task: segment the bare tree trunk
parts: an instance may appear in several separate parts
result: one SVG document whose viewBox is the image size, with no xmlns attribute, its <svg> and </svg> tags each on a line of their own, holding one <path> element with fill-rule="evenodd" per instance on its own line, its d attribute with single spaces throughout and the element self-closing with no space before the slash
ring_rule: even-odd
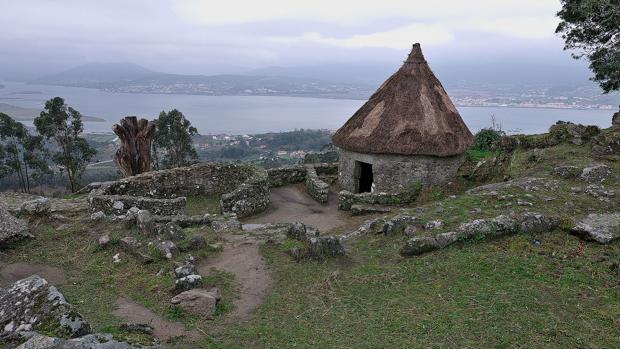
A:
<svg viewBox="0 0 620 349">
<path fill-rule="evenodd" d="M 114 159 L 122 175 L 125 177 L 136 175 L 150 170 L 151 160 L 151 147 L 154 130 L 154 123 L 145 119 L 138 120 L 137 117 L 129 116 L 121 120 L 119 124 L 115 124 L 112 129 L 115 134 L 119 137 L 121 143 L 121 147 L 116 153 Z"/>
<path fill-rule="evenodd" d="M 24 160 L 23 164 L 25 173 L 26 185 L 26 193 L 30 193 L 30 183 L 28 169 L 28 165 L 27 165 Z"/>
</svg>

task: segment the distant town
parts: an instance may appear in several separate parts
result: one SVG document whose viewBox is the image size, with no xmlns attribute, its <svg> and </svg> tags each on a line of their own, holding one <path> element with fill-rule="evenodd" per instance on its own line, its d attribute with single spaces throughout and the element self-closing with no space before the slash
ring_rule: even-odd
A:
<svg viewBox="0 0 620 349">
<path fill-rule="evenodd" d="M 367 100 L 388 75 L 383 75 L 379 78 L 363 81 L 341 78 L 337 80 L 326 77 L 316 78 L 278 75 L 278 72 L 259 73 L 255 75 L 230 74 L 226 75 L 187 75 L 156 72 L 134 64 L 111 64 L 98 63 L 80 66 L 58 73 L 42 77 L 29 82 L 38 84 L 93 88 L 116 93 L 166 94 L 179 94 L 217 96 L 281 96 Z M 444 87 L 457 106 L 482 107 L 508 107 L 574 109 L 615 109 L 620 102 L 620 97 L 616 94 L 602 94 L 600 88 L 587 80 L 569 83 L 557 81 L 524 81 L 504 79 L 508 83 L 496 83 L 465 78 L 447 79 Z"/>
<path fill-rule="evenodd" d="M 578 109 L 602 109 L 607 110 L 616 109 L 618 97 L 601 95 L 595 88 L 579 87 L 557 91 L 551 88 L 541 87 L 535 87 L 528 89 L 509 87 L 486 86 L 478 87 L 451 87 L 447 85 L 446 89 L 457 106 L 476 107 L 510 107 L 533 108 Z M 320 82 L 301 82 L 280 87 L 276 84 L 256 87 L 231 86 L 227 84 L 183 83 L 168 84 L 153 82 L 149 84 L 129 84 L 125 86 L 107 88 L 103 89 L 110 92 L 134 93 L 189 94 L 218 96 L 225 95 L 262 96 L 284 96 L 330 98 L 346 98 L 364 100 L 372 94 L 372 87 Z"/>
</svg>

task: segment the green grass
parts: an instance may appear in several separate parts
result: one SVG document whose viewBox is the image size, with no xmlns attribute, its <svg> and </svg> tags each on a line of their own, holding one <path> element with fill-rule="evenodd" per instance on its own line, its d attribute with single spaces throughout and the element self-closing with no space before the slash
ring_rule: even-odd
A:
<svg viewBox="0 0 620 349">
<path fill-rule="evenodd" d="M 216 214 L 221 213 L 220 202 L 220 197 L 208 196 L 191 196 L 187 198 L 187 203 L 186 207 L 188 215 L 203 215 L 207 213 Z"/>
<path fill-rule="evenodd" d="M 231 348 L 245 347 L 284 348 L 424 348 L 428 347 L 447 348 L 516 348 L 617 347 L 620 343 L 620 330 L 617 315 L 620 311 L 619 275 L 609 271 L 609 265 L 620 252 L 620 245 L 606 246 L 586 244 L 561 232 L 518 236 L 482 243 L 469 243 L 411 259 L 396 257 L 402 238 L 377 236 L 359 240 L 353 247 L 350 260 L 333 260 L 323 263 L 312 262 L 297 264 L 275 249 L 266 249 L 266 255 L 276 275 L 276 284 L 271 294 L 252 322 L 229 328 L 208 340 L 212 347 Z M 329 275 L 334 269 L 342 272 L 341 278 L 329 283 Z M 542 240 L 540 247 L 531 243 L 532 239 Z"/>
<path fill-rule="evenodd" d="M 183 323 L 190 329 L 200 326 L 204 327 L 205 321 L 184 312 L 178 312 L 170 302 L 174 287 L 173 263 L 159 258 L 152 263 L 145 265 L 123 252 L 117 241 L 123 236 L 134 236 L 146 240 L 134 229 L 126 229 L 123 225 L 109 222 L 88 222 L 86 217 L 76 217 L 76 223 L 58 231 L 47 225 L 39 225 L 33 229 L 35 239 L 19 242 L 13 245 L 11 249 L 2 251 L 2 263 L 24 262 L 48 265 L 61 268 L 65 271 L 66 282 L 58 287 L 66 297 L 91 324 L 95 331 L 105 331 L 129 340 L 145 343 L 144 335 L 137 336 L 131 333 L 124 333 L 116 327 L 122 321 L 112 314 L 115 309 L 115 302 L 120 297 L 126 297 L 144 306 L 165 318 Z M 220 307 L 220 316 L 230 311 L 232 302 L 238 295 L 232 283 L 232 275 L 224 273 L 214 273 L 205 278 L 206 285 L 219 287 L 225 300 Z M 103 249 L 98 246 L 97 239 L 104 232 L 110 233 L 112 237 L 110 247 Z M 114 264 L 112 256 L 121 252 L 122 263 Z M 191 251 L 195 257 L 208 255 L 207 250 Z M 183 259 L 185 255 L 177 257 L 178 262 Z M 165 272 L 157 276 L 162 268 Z M 84 218 L 87 223 L 80 222 Z"/>
<path fill-rule="evenodd" d="M 515 151 L 508 172 L 513 177 L 523 177 L 529 175 L 535 175 L 548 174 L 554 167 L 566 165 L 584 167 L 595 162 L 592 158 L 590 145 L 577 146 L 568 144 L 561 144 L 550 148 L 526 150 L 519 149 Z"/>
<path fill-rule="evenodd" d="M 471 149 L 467 151 L 467 155 L 470 161 L 474 163 L 476 163 L 481 160 L 492 157 L 495 153 L 491 151 L 474 149 Z"/>
</svg>

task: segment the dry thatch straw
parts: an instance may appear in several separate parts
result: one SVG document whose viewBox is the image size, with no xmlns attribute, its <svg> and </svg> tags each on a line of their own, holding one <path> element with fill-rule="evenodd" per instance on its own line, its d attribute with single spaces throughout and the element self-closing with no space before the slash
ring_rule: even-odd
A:
<svg viewBox="0 0 620 349">
<path fill-rule="evenodd" d="M 448 156 L 462 154 L 473 144 L 473 137 L 444 89 L 429 67 L 422 53 L 420 45 L 416 43 L 402 67 L 386 81 L 382 85 L 370 98 L 335 134 L 332 139 L 335 145 L 344 149 L 361 153 Z"/>
</svg>

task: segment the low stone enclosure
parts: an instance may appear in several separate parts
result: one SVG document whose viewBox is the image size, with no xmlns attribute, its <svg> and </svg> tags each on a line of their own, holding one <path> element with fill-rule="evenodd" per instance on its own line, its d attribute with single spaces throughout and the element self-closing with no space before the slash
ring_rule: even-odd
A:
<svg viewBox="0 0 620 349">
<path fill-rule="evenodd" d="M 202 163 L 186 167 L 150 172 L 112 182 L 98 183 L 91 185 L 88 200 L 90 211 L 94 214 L 114 215 L 118 216 L 123 215 L 132 207 L 149 211 L 156 216 L 178 216 L 186 214 L 187 197 L 200 195 L 211 196 L 221 196 L 220 207 L 222 214 L 234 214 L 239 218 L 251 216 L 267 209 L 270 204 L 270 192 L 269 188 L 299 183 L 304 183 L 310 196 L 319 202 L 327 203 L 329 185 L 320 179 L 318 175 L 332 175 L 337 173 L 337 164 L 322 164 L 287 166 L 267 170 L 249 165 L 222 163 Z"/>
<path fill-rule="evenodd" d="M 187 196 L 221 196 L 220 209 L 222 214 L 234 214 L 239 218 L 249 217 L 267 209 L 270 204 L 270 188 L 295 184 L 304 183 L 307 193 L 316 201 L 323 204 L 328 202 L 329 185 L 326 178 L 336 179 L 338 175 L 338 163 L 326 163 L 286 166 L 269 169 L 263 169 L 249 165 L 225 163 L 203 163 L 186 167 L 150 172 L 112 182 L 92 183 L 86 190 L 90 190 L 88 201 L 91 213 L 120 216 L 125 214 L 129 208 L 136 207 L 161 217 L 170 217 L 186 215 Z M 367 193 L 355 194 L 345 190 L 341 191 L 338 196 L 340 210 L 349 211 L 356 205 L 379 205 L 384 206 L 408 204 L 415 201 L 422 187 L 418 184 L 413 184 L 398 193 Z M 191 221 L 202 220 L 195 216 Z"/>
</svg>

